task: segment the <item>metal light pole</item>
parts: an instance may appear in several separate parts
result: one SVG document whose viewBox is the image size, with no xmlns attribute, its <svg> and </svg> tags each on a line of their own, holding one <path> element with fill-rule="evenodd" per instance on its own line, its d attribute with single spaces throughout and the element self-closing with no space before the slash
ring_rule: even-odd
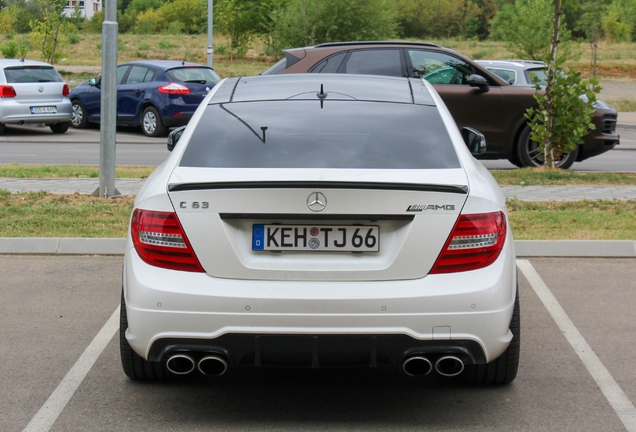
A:
<svg viewBox="0 0 636 432">
<path fill-rule="evenodd" d="M 207 59 L 207 64 L 209 67 L 213 67 L 213 0 L 208 0 L 208 36 Z"/>
<path fill-rule="evenodd" d="M 115 155 L 116 141 L 117 97 L 117 86 L 116 77 L 118 42 L 117 0 L 104 0 L 103 5 L 105 9 L 105 17 L 102 27 L 102 57 L 101 80 L 101 105 L 100 128 L 100 174 L 99 189 L 93 193 L 104 198 L 121 195 L 115 186 L 115 175 L 116 159 Z"/>
</svg>

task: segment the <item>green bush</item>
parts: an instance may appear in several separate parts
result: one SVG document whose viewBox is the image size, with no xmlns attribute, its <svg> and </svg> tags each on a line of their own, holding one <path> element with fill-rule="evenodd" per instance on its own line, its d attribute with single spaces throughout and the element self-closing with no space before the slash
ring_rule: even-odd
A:
<svg viewBox="0 0 636 432">
<path fill-rule="evenodd" d="M 157 43 L 157 47 L 160 49 L 167 49 L 174 48 L 175 46 L 175 45 L 168 41 L 164 39 Z"/>
<path fill-rule="evenodd" d="M 16 41 L 14 40 L 10 40 L 4 45 L 0 46 L 0 51 L 1 51 L 4 58 L 17 58 L 18 56 L 18 45 Z"/>
<path fill-rule="evenodd" d="M 150 50 L 150 48 L 151 48 L 149 44 L 142 42 L 141 44 L 140 42 L 137 48 L 138 50 L 145 51 Z"/>
</svg>

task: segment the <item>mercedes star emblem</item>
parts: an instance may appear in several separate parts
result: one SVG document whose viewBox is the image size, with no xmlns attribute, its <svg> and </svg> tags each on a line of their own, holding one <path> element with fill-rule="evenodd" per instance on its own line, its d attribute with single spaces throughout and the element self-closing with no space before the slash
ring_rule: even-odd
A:
<svg viewBox="0 0 636 432">
<path fill-rule="evenodd" d="M 315 212 L 319 212 L 323 210 L 327 205 L 327 201 L 325 195 L 320 192 L 312 192 L 307 200 L 307 204 L 310 210 Z"/>
</svg>

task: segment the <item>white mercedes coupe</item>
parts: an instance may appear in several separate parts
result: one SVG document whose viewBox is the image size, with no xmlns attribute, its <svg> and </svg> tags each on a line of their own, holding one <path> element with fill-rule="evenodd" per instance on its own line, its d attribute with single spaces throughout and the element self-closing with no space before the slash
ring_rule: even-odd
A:
<svg viewBox="0 0 636 432">
<path fill-rule="evenodd" d="M 486 144 L 480 132 L 470 129 L 459 130 L 438 94 L 425 80 L 341 74 L 297 74 L 223 79 L 204 99 L 187 126 L 173 131 L 167 141 L 172 154 L 147 180 L 134 204 L 124 262 L 120 333 L 121 357 L 124 372 L 133 379 L 156 379 L 192 373 L 214 375 L 249 367 L 397 367 L 413 377 L 434 373 L 475 383 L 507 384 L 517 376 L 520 348 L 519 300 L 513 240 L 502 195 L 493 177 L 472 155 L 484 153 Z"/>
</svg>

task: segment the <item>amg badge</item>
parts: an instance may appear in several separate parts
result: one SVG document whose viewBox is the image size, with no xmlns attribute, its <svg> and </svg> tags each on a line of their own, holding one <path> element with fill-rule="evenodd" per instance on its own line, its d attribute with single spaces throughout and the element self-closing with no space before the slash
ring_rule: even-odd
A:
<svg viewBox="0 0 636 432">
<path fill-rule="evenodd" d="M 423 204 L 418 204 L 416 205 L 409 205 L 407 209 L 405 210 L 408 212 L 421 212 L 424 210 L 455 210 L 455 205 L 445 205 Z"/>
</svg>

